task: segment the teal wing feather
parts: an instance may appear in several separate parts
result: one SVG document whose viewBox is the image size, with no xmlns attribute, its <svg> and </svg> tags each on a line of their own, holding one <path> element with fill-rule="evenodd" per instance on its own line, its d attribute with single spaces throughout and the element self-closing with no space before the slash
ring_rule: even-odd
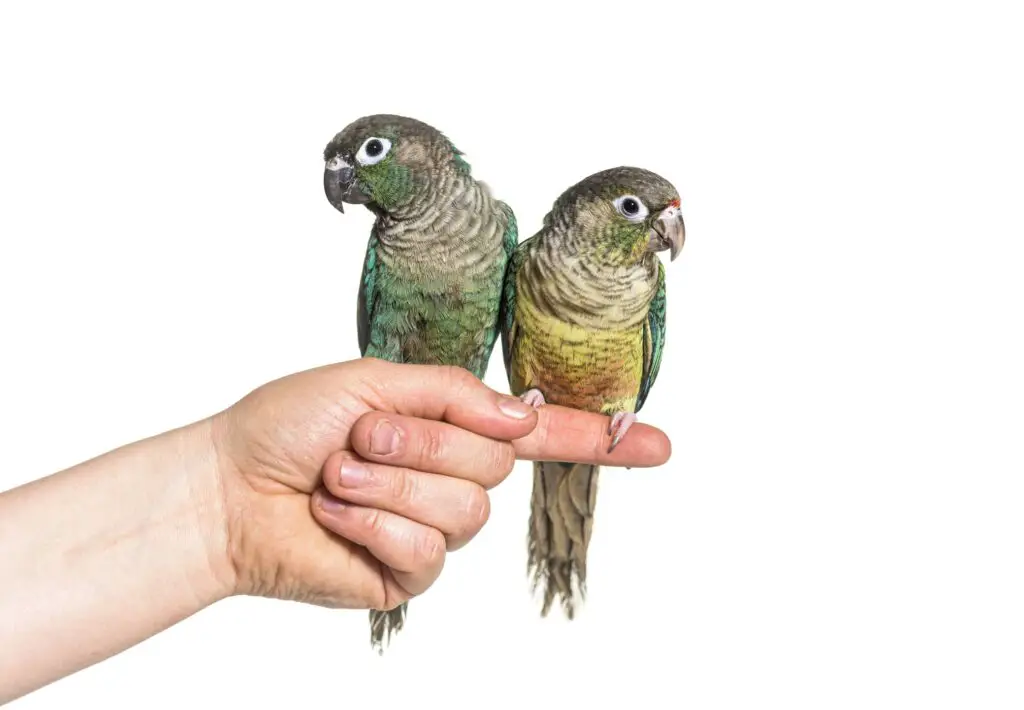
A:
<svg viewBox="0 0 1024 710">
<path fill-rule="evenodd" d="M 509 220 L 504 237 L 504 250 L 507 258 L 502 287 L 497 328 L 501 337 L 503 356 L 507 377 L 510 371 L 512 339 L 514 335 L 515 285 L 516 274 L 521 260 L 518 239 L 518 232 L 517 223 L 511 209 L 508 209 Z"/>
<path fill-rule="evenodd" d="M 503 357 L 507 377 L 511 382 L 511 368 L 514 345 L 518 329 L 515 317 L 517 295 L 516 290 L 516 281 L 518 272 L 521 267 L 526 254 L 527 246 L 532 237 L 514 248 L 507 267 L 502 294 L 501 306 L 499 316 L 499 324 L 501 332 Z"/>
<path fill-rule="evenodd" d="M 659 272 L 657 290 L 649 308 L 648 316 L 643 330 L 643 369 L 639 392 L 636 403 L 635 412 L 639 412 L 644 404 L 659 373 L 665 341 L 666 311 L 666 294 L 664 265 L 659 261 Z"/>
<path fill-rule="evenodd" d="M 357 316 L 358 342 L 361 355 L 365 356 L 369 347 L 373 316 L 377 296 L 376 285 L 377 270 L 376 266 L 377 258 L 376 249 L 378 241 L 375 226 L 371 232 L 363 266 L 357 300 Z"/>
<path fill-rule="evenodd" d="M 503 207 L 508 215 L 508 219 L 503 242 L 505 254 L 507 259 L 511 260 L 518 244 L 518 228 L 515 215 L 511 208 L 502 202 Z"/>
<path fill-rule="evenodd" d="M 503 237 L 503 246 L 504 260 L 500 290 L 498 297 L 503 300 L 508 276 L 508 268 L 510 264 L 518 242 L 518 230 L 516 218 L 511 208 L 503 202 L 499 203 L 506 216 L 506 225 Z M 486 342 L 487 352 L 489 356 L 499 334 L 503 332 L 503 314 L 502 305 L 499 305 L 499 312 L 494 328 L 489 334 Z"/>
</svg>

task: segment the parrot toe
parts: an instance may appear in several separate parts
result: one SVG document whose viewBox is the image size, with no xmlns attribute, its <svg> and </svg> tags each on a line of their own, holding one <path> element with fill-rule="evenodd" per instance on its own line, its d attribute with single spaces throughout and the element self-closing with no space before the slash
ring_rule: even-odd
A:
<svg viewBox="0 0 1024 710">
<path fill-rule="evenodd" d="M 539 389 L 534 388 L 527 391 L 521 396 L 521 400 L 535 409 L 537 409 L 546 403 L 544 396 Z"/>
<path fill-rule="evenodd" d="M 612 440 L 607 453 L 611 453 L 620 442 L 632 425 L 638 420 L 634 413 L 621 412 L 617 412 L 612 416 L 609 428 L 609 435 L 612 436 Z"/>
</svg>

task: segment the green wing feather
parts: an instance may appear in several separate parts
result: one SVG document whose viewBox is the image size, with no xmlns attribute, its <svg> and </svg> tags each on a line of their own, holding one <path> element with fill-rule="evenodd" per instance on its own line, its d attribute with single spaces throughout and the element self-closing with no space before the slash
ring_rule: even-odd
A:
<svg viewBox="0 0 1024 710">
<path fill-rule="evenodd" d="M 660 369 L 665 340 L 666 312 L 666 294 L 664 265 L 659 261 L 659 270 L 657 290 L 649 308 L 648 316 L 643 333 L 643 345 L 644 351 L 643 369 L 639 392 L 636 403 L 635 412 L 639 412 L 645 402 L 656 379 Z"/>
<path fill-rule="evenodd" d="M 511 262 L 511 260 L 516 250 L 518 243 L 518 231 L 517 222 L 514 213 L 510 207 L 504 203 L 501 203 L 508 216 L 508 219 L 504 235 L 503 242 L 507 263 Z"/>
<path fill-rule="evenodd" d="M 513 348 L 517 331 L 515 319 L 516 301 L 516 278 L 525 256 L 527 245 L 532 237 L 518 245 L 512 244 L 513 248 L 506 271 L 502 293 L 501 305 L 499 315 L 499 325 L 501 334 L 503 357 L 507 376 L 511 382 L 511 368 Z"/>
<path fill-rule="evenodd" d="M 504 319 L 503 306 L 504 290 L 507 286 L 508 270 L 518 242 L 518 230 L 516 218 L 511 208 L 503 202 L 498 202 L 506 215 L 506 227 L 503 235 L 504 269 L 502 276 L 501 290 L 498 295 L 501 300 L 499 304 L 499 313 L 493 331 L 489 333 L 486 346 L 489 355 L 500 332 L 502 334 L 504 347 L 503 325 Z"/>
<path fill-rule="evenodd" d="M 370 341 L 371 330 L 373 319 L 373 313 L 376 302 L 376 279 L 377 275 L 376 266 L 376 249 L 378 242 L 376 227 L 372 229 L 364 261 L 357 300 L 357 316 L 358 342 L 361 355 L 365 357 Z"/>
</svg>

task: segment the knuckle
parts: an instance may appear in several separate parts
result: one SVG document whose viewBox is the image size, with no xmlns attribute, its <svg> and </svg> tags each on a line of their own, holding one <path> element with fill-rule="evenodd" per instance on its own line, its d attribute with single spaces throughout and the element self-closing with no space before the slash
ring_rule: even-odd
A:
<svg viewBox="0 0 1024 710">
<path fill-rule="evenodd" d="M 448 448 L 446 438 L 440 430 L 435 427 L 429 426 L 424 428 L 423 433 L 421 450 L 421 456 L 423 461 L 434 463 L 443 461 L 446 457 Z"/>
<path fill-rule="evenodd" d="M 445 553 L 446 541 L 443 535 L 436 529 L 428 528 L 425 534 L 417 535 L 413 550 L 414 560 L 414 566 L 418 568 L 431 568 L 439 563 L 443 558 Z"/>
<path fill-rule="evenodd" d="M 386 531 L 386 520 L 384 514 L 379 510 L 371 508 L 364 508 L 362 514 L 363 524 L 368 530 L 371 536 L 378 536 L 383 535 Z"/>
<path fill-rule="evenodd" d="M 509 475 L 513 468 L 515 463 L 515 453 L 511 445 L 503 444 L 497 444 L 489 447 L 488 460 L 488 465 L 484 476 L 487 487 L 493 487 L 497 485 Z"/>
<path fill-rule="evenodd" d="M 469 493 L 464 500 L 464 505 L 458 517 L 454 522 L 450 531 L 451 538 L 462 541 L 472 538 L 479 532 L 489 519 L 490 507 L 489 497 L 483 487 L 473 485 Z"/>
<path fill-rule="evenodd" d="M 460 393 L 464 391 L 475 384 L 476 380 L 475 376 L 466 369 L 458 366 L 445 366 L 444 377 L 448 385 L 455 393 Z"/>
<path fill-rule="evenodd" d="M 404 507 L 415 502 L 419 495 L 419 488 L 416 476 L 412 475 L 409 471 L 397 468 L 390 471 L 390 493 L 394 501 L 400 504 Z"/>
<path fill-rule="evenodd" d="M 514 469 L 516 462 L 516 453 L 514 448 L 511 444 L 505 443 L 500 444 L 500 457 L 499 468 L 502 480 L 508 476 Z"/>
<path fill-rule="evenodd" d="M 464 534 L 474 534 L 480 530 L 485 525 L 489 518 L 490 510 L 489 496 L 483 488 L 479 487 L 474 487 L 473 492 L 469 497 L 467 504 L 467 514 L 465 520 L 465 529 L 461 531 Z"/>
</svg>

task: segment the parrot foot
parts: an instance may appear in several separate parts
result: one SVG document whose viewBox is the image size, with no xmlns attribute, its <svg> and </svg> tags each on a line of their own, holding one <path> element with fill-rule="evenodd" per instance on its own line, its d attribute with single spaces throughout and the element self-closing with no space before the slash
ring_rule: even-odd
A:
<svg viewBox="0 0 1024 710">
<path fill-rule="evenodd" d="M 539 389 L 533 388 L 524 393 L 521 397 L 522 401 L 528 404 L 535 409 L 537 409 L 546 403 L 544 396 Z"/>
<path fill-rule="evenodd" d="M 607 453 L 611 453 L 620 442 L 632 425 L 638 420 L 634 413 L 620 412 L 615 412 L 611 419 L 608 433 L 613 438 Z"/>
</svg>

